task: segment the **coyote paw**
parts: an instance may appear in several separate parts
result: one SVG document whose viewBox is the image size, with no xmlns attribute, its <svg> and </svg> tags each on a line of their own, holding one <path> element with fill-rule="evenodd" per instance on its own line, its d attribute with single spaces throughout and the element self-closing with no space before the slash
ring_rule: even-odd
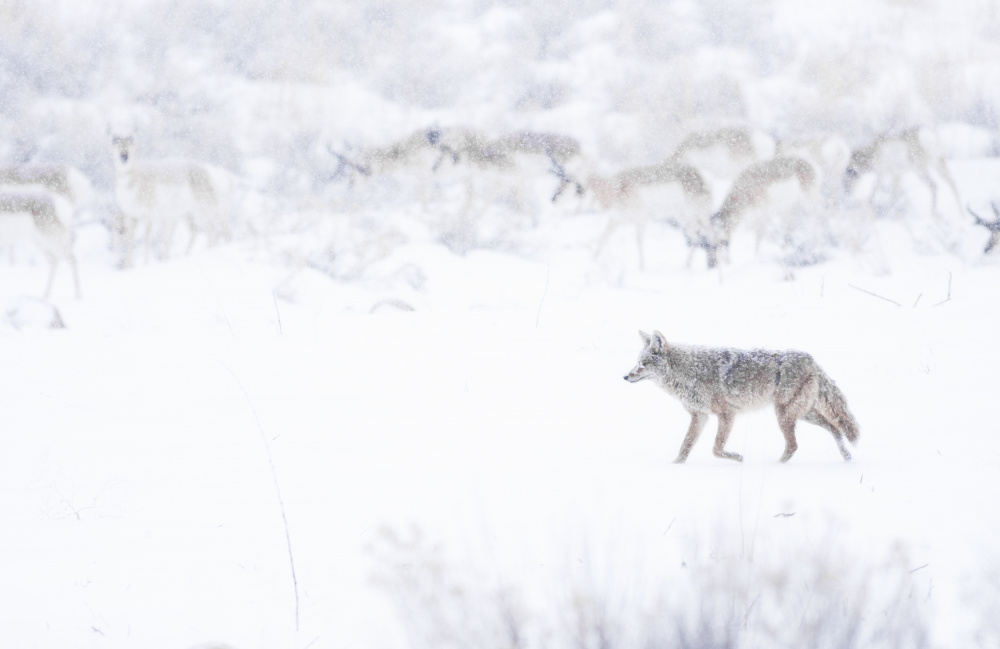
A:
<svg viewBox="0 0 1000 649">
<path fill-rule="evenodd" d="M 686 456 L 679 456 L 672 462 L 675 464 L 681 464 L 685 463 L 686 459 Z"/>
</svg>

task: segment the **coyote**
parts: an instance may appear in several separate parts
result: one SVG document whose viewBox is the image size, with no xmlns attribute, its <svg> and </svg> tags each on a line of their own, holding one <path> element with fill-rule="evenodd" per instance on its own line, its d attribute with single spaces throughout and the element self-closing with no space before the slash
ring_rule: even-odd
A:
<svg viewBox="0 0 1000 649">
<path fill-rule="evenodd" d="M 742 455 L 724 450 L 737 413 L 773 403 L 785 442 L 785 449 L 779 461 L 787 462 L 796 451 L 795 424 L 800 419 L 824 428 L 832 434 L 845 461 L 852 458 L 844 442 L 845 437 L 853 444 L 858 443 L 859 425 L 848 409 L 845 397 L 810 355 L 797 351 L 740 350 L 668 344 L 660 332 L 654 331 L 652 335 L 639 331 L 644 344 L 636 366 L 623 378 L 632 383 L 651 378 L 663 389 L 677 398 L 691 415 L 691 423 L 674 463 L 684 463 L 711 413 L 717 414 L 719 424 L 713 454 L 717 457 L 742 461 Z"/>
</svg>

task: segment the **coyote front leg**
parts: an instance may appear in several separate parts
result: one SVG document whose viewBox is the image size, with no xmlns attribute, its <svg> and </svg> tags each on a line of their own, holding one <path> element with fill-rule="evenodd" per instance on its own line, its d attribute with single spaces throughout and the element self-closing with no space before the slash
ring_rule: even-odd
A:
<svg viewBox="0 0 1000 649">
<path fill-rule="evenodd" d="M 708 417 L 708 413 L 698 412 L 691 412 L 691 420 L 689 428 L 681 446 L 680 451 L 673 463 L 684 463 L 694 444 L 697 440 L 707 421 Z"/>
<path fill-rule="evenodd" d="M 740 454 L 726 451 L 724 448 L 733 426 L 735 414 L 728 412 L 718 413 L 718 430 L 713 450 L 713 454 L 717 457 L 725 459 L 731 459 L 740 462 L 744 459 Z"/>
</svg>

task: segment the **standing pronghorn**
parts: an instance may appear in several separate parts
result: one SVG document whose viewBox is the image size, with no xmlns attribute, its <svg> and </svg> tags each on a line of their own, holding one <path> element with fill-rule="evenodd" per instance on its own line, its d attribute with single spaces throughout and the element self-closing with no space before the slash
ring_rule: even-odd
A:
<svg viewBox="0 0 1000 649">
<path fill-rule="evenodd" d="M 609 178 L 592 175 L 587 179 L 587 186 L 600 206 L 605 209 L 619 208 L 618 213 L 610 217 L 608 224 L 598 241 L 594 254 L 596 258 L 612 235 L 620 226 L 630 223 L 635 226 L 640 269 L 644 268 L 643 242 L 645 227 L 650 218 L 644 210 L 635 208 L 629 203 L 645 187 L 673 184 L 679 185 L 683 197 L 677 211 L 693 211 L 695 214 L 672 215 L 664 220 L 680 227 L 690 240 L 689 224 L 697 221 L 703 212 L 707 214 L 711 205 L 711 192 L 700 172 L 694 167 L 673 158 L 658 165 L 628 168 Z"/>
<path fill-rule="evenodd" d="M 807 194 L 811 192 L 815 182 L 815 172 L 812 166 L 801 158 L 789 156 L 775 158 L 750 165 L 736 179 L 718 211 L 711 216 L 709 226 L 692 245 L 704 248 L 708 256 L 708 265 L 711 269 L 717 265 L 719 252 L 728 250 L 732 233 L 736 225 L 748 210 L 762 205 L 767 199 L 769 188 L 787 180 L 796 179 L 802 192 Z"/>
<path fill-rule="evenodd" d="M 130 259 L 135 229 L 143 228 L 147 262 L 151 250 L 157 247 L 157 256 L 162 259 L 168 258 L 177 224 L 183 220 L 188 225 L 190 233 L 187 251 L 191 250 L 198 232 L 205 232 L 211 244 L 230 233 L 222 211 L 219 191 L 206 167 L 198 163 L 184 160 L 136 160 L 133 151 L 133 138 L 114 136 L 112 140 L 114 160 L 116 198 L 126 223 L 124 229 L 127 233 L 126 260 Z"/>
<path fill-rule="evenodd" d="M 8 191 L 0 192 L 0 217 L 4 222 L 3 233 L 8 235 L 17 232 L 18 238 L 32 238 L 49 261 L 50 271 L 44 294 L 46 300 L 51 293 L 57 266 L 60 260 L 65 260 L 70 266 L 73 276 L 76 295 L 79 299 L 81 293 L 75 256 L 73 251 L 74 233 L 60 217 L 58 200 L 51 193 L 41 190 L 29 190 L 25 191 Z"/>
<path fill-rule="evenodd" d="M 867 174 L 875 175 L 875 184 L 867 198 L 869 205 L 874 209 L 871 204 L 878 184 L 888 180 L 893 199 L 899 195 L 901 182 L 905 174 L 912 172 L 929 189 L 931 196 L 931 213 L 936 217 L 940 217 L 937 204 L 938 189 L 931 172 L 935 173 L 950 187 L 958 206 L 958 214 L 963 210 L 957 187 L 947 168 L 944 158 L 932 155 L 921 138 L 921 129 L 911 128 L 896 134 L 879 134 L 869 143 L 852 151 L 843 178 L 843 190 L 849 196 L 854 192 L 859 180 Z"/>
</svg>

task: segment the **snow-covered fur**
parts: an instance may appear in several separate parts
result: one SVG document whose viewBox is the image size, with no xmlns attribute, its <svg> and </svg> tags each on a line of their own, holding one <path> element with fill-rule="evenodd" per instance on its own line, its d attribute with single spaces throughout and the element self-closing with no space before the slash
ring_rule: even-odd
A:
<svg viewBox="0 0 1000 649">
<path fill-rule="evenodd" d="M 663 389 L 678 399 L 691 415 L 691 423 L 675 462 L 684 463 L 711 413 L 718 416 L 719 426 L 713 452 L 718 457 L 742 461 L 742 456 L 724 449 L 737 413 L 774 404 L 778 420 L 786 445 L 780 461 L 787 462 L 796 451 L 795 424 L 800 419 L 827 429 L 833 436 L 844 459 L 850 460 L 851 456 L 844 443 L 844 437 L 855 445 L 859 436 L 859 426 L 848 408 L 843 394 L 809 354 L 798 351 L 743 350 L 727 348 L 713 348 L 668 344 L 660 331 L 650 334 L 639 332 L 644 344 L 637 365 L 623 378 L 632 383 L 651 378 Z"/>
</svg>

